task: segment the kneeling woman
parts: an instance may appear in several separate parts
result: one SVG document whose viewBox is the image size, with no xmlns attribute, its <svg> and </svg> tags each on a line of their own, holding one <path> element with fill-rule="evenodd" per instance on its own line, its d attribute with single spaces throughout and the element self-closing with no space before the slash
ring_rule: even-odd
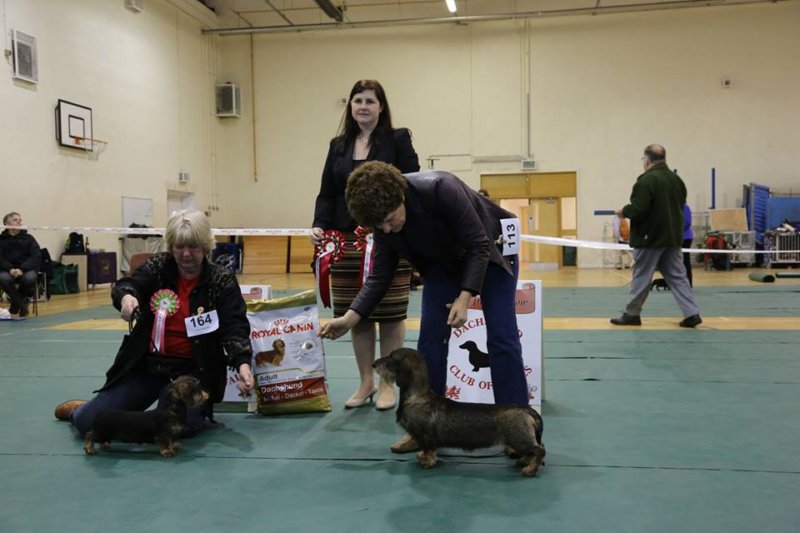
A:
<svg viewBox="0 0 800 533">
<path fill-rule="evenodd" d="M 172 216 L 168 222 L 165 236 L 168 252 L 157 254 L 145 262 L 129 276 L 118 280 L 112 292 L 112 301 L 124 320 L 131 321 L 138 317 L 135 327 L 124 339 L 113 364 L 106 374 L 106 382 L 91 401 L 71 400 L 56 406 L 55 415 L 59 420 L 70 421 L 82 436 L 89 430 L 97 413 L 106 408 L 143 411 L 158 399 L 160 405 L 165 401 L 164 390 L 171 380 L 183 375 L 197 376 L 210 397 L 209 403 L 189 410 L 187 424 L 190 431 L 202 430 L 206 418 L 213 420 L 213 402 L 221 402 L 224 392 L 228 365 L 237 370 L 240 377 L 239 387 L 243 394 L 250 393 L 254 384 L 250 364 L 252 355 L 246 309 L 235 275 L 231 271 L 207 261 L 215 241 L 208 218 L 200 211 L 183 211 Z"/>
</svg>

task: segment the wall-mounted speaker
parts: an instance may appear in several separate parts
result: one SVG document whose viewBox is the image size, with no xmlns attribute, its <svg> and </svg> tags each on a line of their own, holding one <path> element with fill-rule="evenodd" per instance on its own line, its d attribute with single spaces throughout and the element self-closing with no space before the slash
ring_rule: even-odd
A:
<svg viewBox="0 0 800 533">
<path fill-rule="evenodd" d="M 32 83 L 38 83 L 38 66 L 36 38 L 17 30 L 11 29 L 11 38 L 13 65 L 13 77 L 19 79 Z"/>
<path fill-rule="evenodd" d="M 240 117 L 241 113 L 241 91 L 239 86 L 231 83 L 216 85 L 216 116 L 221 117 Z"/>
</svg>

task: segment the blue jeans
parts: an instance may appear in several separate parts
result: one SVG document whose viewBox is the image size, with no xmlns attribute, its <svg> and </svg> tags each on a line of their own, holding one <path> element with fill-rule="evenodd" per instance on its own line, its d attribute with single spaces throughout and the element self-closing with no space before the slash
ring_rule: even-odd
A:
<svg viewBox="0 0 800 533">
<path fill-rule="evenodd" d="M 494 263 L 489 263 L 481 290 L 481 298 L 486 327 L 487 343 L 495 404 L 528 405 L 528 395 L 515 309 L 517 276 L 519 267 L 517 256 L 512 256 L 513 276 Z M 445 305 L 452 303 L 461 291 L 460 278 L 447 273 L 443 267 L 435 264 L 424 276 L 420 331 L 417 349 L 426 357 L 431 387 L 436 394 L 444 396 L 447 375 L 448 340 L 452 330 L 447 324 L 449 310 Z"/>
<path fill-rule="evenodd" d="M 170 383 L 169 378 L 152 375 L 142 370 L 134 369 L 109 389 L 101 391 L 92 399 L 72 412 L 70 420 L 81 436 L 85 435 L 90 429 L 97 414 L 104 409 L 110 408 L 134 411 L 144 411 L 157 400 L 159 409 L 166 401 L 165 387 Z M 190 432 L 202 429 L 204 425 L 204 419 L 210 411 L 211 403 L 202 406 L 189 409 L 187 415 L 187 428 Z"/>
</svg>

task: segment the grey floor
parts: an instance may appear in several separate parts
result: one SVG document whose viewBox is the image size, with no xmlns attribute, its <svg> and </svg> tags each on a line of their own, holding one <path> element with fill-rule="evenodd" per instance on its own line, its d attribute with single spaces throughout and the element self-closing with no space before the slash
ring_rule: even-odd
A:
<svg viewBox="0 0 800 533">
<path fill-rule="evenodd" d="M 86 457 L 67 424 L 53 419 L 53 407 L 64 399 L 84 397 L 99 385 L 121 339 L 120 331 L 54 331 L 50 326 L 94 318 L 112 318 L 116 315 L 109 306 L 0 325 L 0 532 L 100 531 L 384 531 L 701 532 L 800 532 L 800 457 L 800 365 L 797 348 L 800 331 L 631 330 L 588 331 L 577 329 L 544 331 L 545 372 L 544 437 L 548 452 L 547 462 L 536 478 L 524 479 L 508 458 L 495 456 L 445 455 L 436 469 L 421 471 L 412 455 L 392 455 L 387 448 L 401 433 L 391 413 L 371 409 L 343 410 L 343 402 L 356 387 L 356 372 L 348 341 L 326 342 L 329 387 L 334 408 L 331 413 L 272 417 L 231 413 L 217 415 L 222 427 L 183 441 L 183 451 L 174 459 L 162 459 L 150 447 L 118 447 L 94 457 Z M 800 304 L 798 286 L 752 286 L 697 289 L 704 316 L 799 316 Z M 577 317 L 615 316 L 626 300 L 625 288 L 544 289 L 544 316 Z M 669 294 L 653 294 L 644 311 L 657 317 L 678 314 Z M 413 293 L 411 315 L 418 314 L 420 293 Z M 417 332 L 409 328 L 406 345 L 415 345 Z"/>
</svg>

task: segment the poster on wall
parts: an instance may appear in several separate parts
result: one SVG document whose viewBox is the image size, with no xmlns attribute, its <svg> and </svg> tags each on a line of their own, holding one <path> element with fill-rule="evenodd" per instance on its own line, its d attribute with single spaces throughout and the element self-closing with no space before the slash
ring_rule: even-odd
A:
<svg viewBox="0 0 800 533">
<path fill-rule="evenodd" d="M 486 343 L 486 328 L 479 296 L 471 299 L 468 310 L 468 320 L 462 328 L 452 330 L 448 346 L 448 371 L 445 395 L 449 398 L 460 402 L 494 403 L 494 399 Z M 540 411 L 543 396 L 542 322 L 541 289 L 541 280 L 519 280 L 516 293 L 516 308 L 517 322 L 528 389 L 529 404 Z"/>
</svg>

